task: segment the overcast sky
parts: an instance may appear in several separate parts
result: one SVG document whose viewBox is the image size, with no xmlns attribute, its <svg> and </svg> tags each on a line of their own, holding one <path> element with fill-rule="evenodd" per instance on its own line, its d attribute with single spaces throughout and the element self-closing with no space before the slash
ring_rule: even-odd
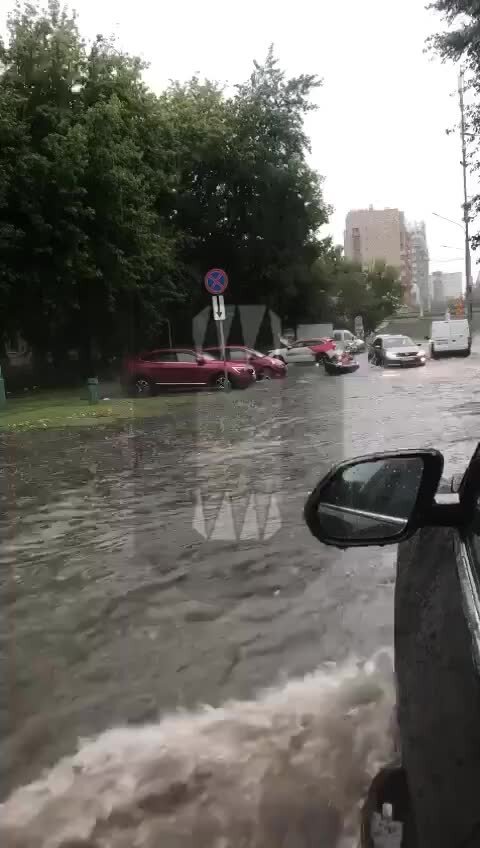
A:
<svg viewBox="0 0 480 848">
<path fill-rule="evenodd" d="M 410 220 L 426 220 L 432 270 L 463 270 L 462 229 L 432 216 L 433 211 L 458 221 L 461 217 L 462 185 L 459 136 L 446 136 L 445 129 L 458 123 L 457 70 L 424 53 L 425 37 L 441 28 L 440 19 L 424 8 L 427 0 L 338 0 L 315 2 L 304 0 L 283 4 L 275 0 L 244 0 L 234 3 L 217 0 L 173 0 L 157 3 L 145 0 L 74 0 L 82 32 L 91 37 L 97 32 L 116 34 L 120 47 L 141 55 L 151 63 L 147 80 L 158 91 L 172 78 L 185 79 L 197 72 L 202 76 L 234 83 L 248 77 L 253 58 L 262 59 L 272 41 L 283 68 L 290 74 L 317 73 L 324 81 L 316 96 L 319 110 L 308 118 L 307 129 L 312 141 L 312 165 L 325 177 L 324 190 L 326 201 L 335 208 L 328 229 L 342 244 L 345 215 L 350 208 L 399 206 Z"/>
</svg>

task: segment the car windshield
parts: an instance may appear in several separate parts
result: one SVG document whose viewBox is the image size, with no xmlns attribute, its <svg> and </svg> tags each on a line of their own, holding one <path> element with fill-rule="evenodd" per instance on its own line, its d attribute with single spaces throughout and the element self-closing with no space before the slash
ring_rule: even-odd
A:
<svg viewBox="0 0 480 848">
<path fill-rule="evenodd" d="M 401 335 L 402 336 L 394 336 L 384 339 L 384 346 L 386 349 L 407 346 L 414 346 L 414 343 L 409 337 Z"/>
</svg>

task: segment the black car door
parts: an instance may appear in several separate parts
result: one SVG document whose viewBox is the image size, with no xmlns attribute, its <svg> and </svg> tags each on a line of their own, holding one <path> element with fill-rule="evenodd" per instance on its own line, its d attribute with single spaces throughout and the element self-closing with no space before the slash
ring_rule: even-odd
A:
<svg viewBox="0 0 480 848">
<path fill-rule="evenodd" d="M 471 848 L 480 844 L 480 677 L 477 664 L 480 610 L 476 585 L 480 571 L 480 531 L 478 501 L 480 495 L 479 454 L 478 449 L 467 470 L 459 490 L 468 520 L 462 531 L 445 528 L 425 528 L 399 548 L 395 594 L 395 662 L 398 692 L 398 715 L 403 759 L 413 804 L 418 836 L 418 848 Z"/>
</svg>

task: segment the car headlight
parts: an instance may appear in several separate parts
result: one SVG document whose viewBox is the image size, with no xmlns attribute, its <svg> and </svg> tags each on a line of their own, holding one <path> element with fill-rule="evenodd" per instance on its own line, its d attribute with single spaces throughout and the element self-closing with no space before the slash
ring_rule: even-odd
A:
<svg viewBox="0 0 480 848">
<path fill-rule="evenodd" d="M 397 358 L 397 354 L 396 353 L 388 352 L 386 354 L 386 358 L 389 359 L 395 359 Z"/>
</svg>

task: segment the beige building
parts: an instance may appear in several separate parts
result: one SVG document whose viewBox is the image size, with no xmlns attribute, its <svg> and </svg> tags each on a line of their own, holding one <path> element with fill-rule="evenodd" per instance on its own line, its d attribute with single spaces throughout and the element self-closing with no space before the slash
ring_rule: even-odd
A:
<svg viewBox="0 0 480 848">
<path fill-rule="evenodd" d="M 443 304 L 450 300 L 457 299 L 463 295 L 463 276 L 461 272 L 452 272 L 434 271 L 430 277 L 430 286 L 433 296 L 433 300 L 436 306 Z"/>
<path fill-rule="evenodd" d="M 375 209 L 371 206 L 367 209 L 349 211 L 347 216 L 344 242 L 345 256 L 349 259 L 359 263 L 366 267 L 371 265 L 377 260 L 383 260 L 388 264 L 398 268 L 400 273 L 405 292 L 405 302 L 410 304 L 411 298 L 412 281 L 410 237 L 405 221 L 404 213 L 397 209 Z"/>
</svg>

